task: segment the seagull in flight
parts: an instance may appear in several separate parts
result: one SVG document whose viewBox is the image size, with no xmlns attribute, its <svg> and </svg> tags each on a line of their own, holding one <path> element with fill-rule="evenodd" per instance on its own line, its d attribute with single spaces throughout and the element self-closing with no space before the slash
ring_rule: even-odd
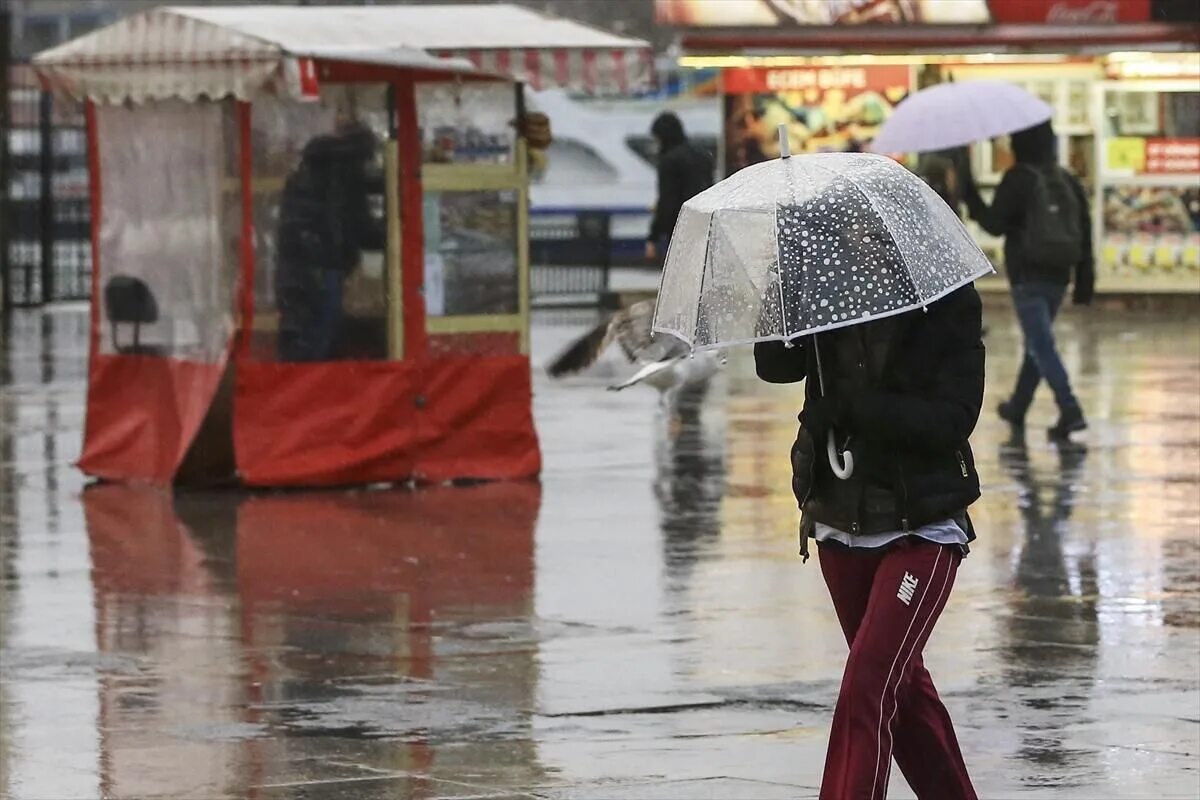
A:
<svg viewBox="0 0 1200 800">
<path fill-rule="evenodd" d="M 644 300 L 619 310 L 569 345 L 547 366 L 550 377 L 558 378 L 579 372 L 594 364 L 611 343 L 616 342 L 630 362 L 640 367 L 630 377 L 607 388 L 611 391 L 620 391 L 636 384 L 643 383 L 658 389 L 663 403 L 670 402 L 678 390 L 704 387 L 717 371 L 721 363 L 717 355 L 710 351 L 693 352 L 686 344 L 669 335 L 654 336 L 652 330 L 655 300 Z"/>
</svg>

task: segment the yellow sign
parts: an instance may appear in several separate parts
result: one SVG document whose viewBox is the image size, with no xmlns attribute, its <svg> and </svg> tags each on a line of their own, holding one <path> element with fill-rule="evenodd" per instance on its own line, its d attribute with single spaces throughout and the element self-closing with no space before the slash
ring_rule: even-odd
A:
<svg viewBox="0 0 1200 800">
<path fill-rule="evenodd" d="M 1146 159 L 1145 139 L 1136 137 L 1117 137 L 1109 140 L 1107 144 L 1107 169 L 1111 172 L 1117 172 L 1138 173 L 1144 171 Z"/>
<path fill-rule="evenodd" d="M 1128 252 L 1128 259 L 1130 264 L 1134 267 L 1140 269 L 1149 269 L 1152 265 L 1152 248 L 1149 242 L 1145 241 L 1144 238 L 1139 238 L 1132 243 Z"/>
<path fill-rule="evenodd" d="M 1110 240 L 1105 242 L 1102 252 L 1102 259 L 1103 263 L 1111 265 L 1119 265 L 1122 261 L 1122 249 L 1118 244 Z"/>
<path fill-rule="evenodd" d="M 1176 262 L 1176 255 L 1180 250 L 1170 243 L 1160 243 L 1155 246 L 1153 262 L 1156 267 L 1167 269 L 1174 267 Z"/>
<path fill-rule="evenodd" d="M 1183 266 L 1195 269 L 1200 268 L 1200 243 L 1194 239 L 1184 245 L 1181 259 Z"/>
</svg>

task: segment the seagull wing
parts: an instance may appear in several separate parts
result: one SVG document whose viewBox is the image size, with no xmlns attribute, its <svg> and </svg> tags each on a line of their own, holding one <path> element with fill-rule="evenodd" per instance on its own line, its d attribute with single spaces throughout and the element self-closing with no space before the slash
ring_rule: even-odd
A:
<svg viewBox="0 0 1200 800">
<path fill-rule="evenodd" d="M 552 377 L 557 378 L 579 372 L 594 364 L 613 338 L 615 317 L 601 321 L 601 322 L 565 348 L 547 367 L 547 373 Z"/>
<path fill-rule="evenodd" d="M 636 373 L 620 383 L 608 386 L 609 391 L 619 391 L 646 380 L 666 370 L 672 369 L 676 362 L 673 360 L 666 360 L 649 363 L 640 368 Z"/>
<path fill-rule="evenodd" d="M 595 363 L 611 342 L 615 341 L 630 362 L 643 364 L 675 359 L 690 352 L 685 344 L 670 335 L 652 335 L 652 324 L 655 307 L 655 300 L 645 300 L 616 311 L 610 318 L 601 322 L 565 348 L 547 367 L 548 375 L 556 378 L 579 372 Z"/>
</svg>

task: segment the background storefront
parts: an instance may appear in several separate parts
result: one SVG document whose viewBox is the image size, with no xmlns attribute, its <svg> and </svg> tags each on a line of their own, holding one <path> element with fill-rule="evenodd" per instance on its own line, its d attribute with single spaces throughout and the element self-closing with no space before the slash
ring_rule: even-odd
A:
<svg viewBox="0 0 1200 800">
<path fill-rule="evenodd" d="M 1200 58 L 1195 54 L 1200 35 L 1200 5 L 1146 0 L 1084 3 L 1079 0 L 972 0 L 963 4 L 890 0 L 719 2 L 710 0 L 657 0 L 660 21 L 681 28 L 681 68 L 721 69 L 722 161 L 724 174 L 777 154 L 776 126 L 787 123 L 793 152 L 866 150 L 880 126 L 908 93 L 940 82 L 987 78 L 1017 83 L 1053 106 L 1060 162 L 1078 175 L 1091 196 L 1099 292 L 1200 292 Z M 1013 160 L 1006 136 L 972 146 L 972 168 L 987 199 Z M 968 223 L 984 251 L 1003 273 L 1002 241 Z"/>
<path fill-rule="evenodd" d="M 1094 104 L 1100 129 L 1096 153 L 1098 177 L 1094 198 L 1100 263 L 1105 267 L 1105 278 L 1112 286 L 1134 286 L 1145 283 L 1196 290 L 1200 271 L 1200 87 L 1195 79 L 1179 81 L 1103 81 L 1095 87 Z"/>
</svg>

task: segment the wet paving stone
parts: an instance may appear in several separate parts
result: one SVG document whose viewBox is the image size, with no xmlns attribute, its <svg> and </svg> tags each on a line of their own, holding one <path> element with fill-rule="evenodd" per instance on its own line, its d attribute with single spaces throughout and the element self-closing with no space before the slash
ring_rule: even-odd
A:
<svg viewBox="0 0 1200 800">
<path fill-rule="evenodd" d="M 652 391 L 604 392 L 608 377 L 627 369 L 614 356 L 583 376 L 552 383 L 537 367 L 596 318 L 593 312 L 544 313 L 534 321 L 535 410 L 546 463 L 541 482 L 337 492 L 164 491 L 148 487 L 88 484 L 74 468 L 84 422 L 87 317 L 77 307 L 11 315 L 0 353 L 0 795 L 15 800 L 54 798 L 489 798 L 723 798 L 815 798 L 845 649 L 816 563 L 799 563 L 788 459 L 801 392 L 757 382 L 747 353 L 735 354 L 704 400 L 666 413 Z M 1053 446 L 1043 435 L 1054 414 L 1048 395 L 1040 394 L 1024 436 L 1014 436 L 992 411 L 1014 380 L 1019 344 L 1007 310 L 988 305 L 988 397 L 973 443 L 985 490 L 972 515 L 978 534 L 925 658 L 954 720 L 976 787 L 987 798 L 1197 798 L 1200 783 L 1200 330 L 1193 316 L 1098 311 L 1066 314 L 1058 337 L 1092 426 L 1072 447 Z M 895 770 L 891 797 L 912 797 Z"/>
</svg>

